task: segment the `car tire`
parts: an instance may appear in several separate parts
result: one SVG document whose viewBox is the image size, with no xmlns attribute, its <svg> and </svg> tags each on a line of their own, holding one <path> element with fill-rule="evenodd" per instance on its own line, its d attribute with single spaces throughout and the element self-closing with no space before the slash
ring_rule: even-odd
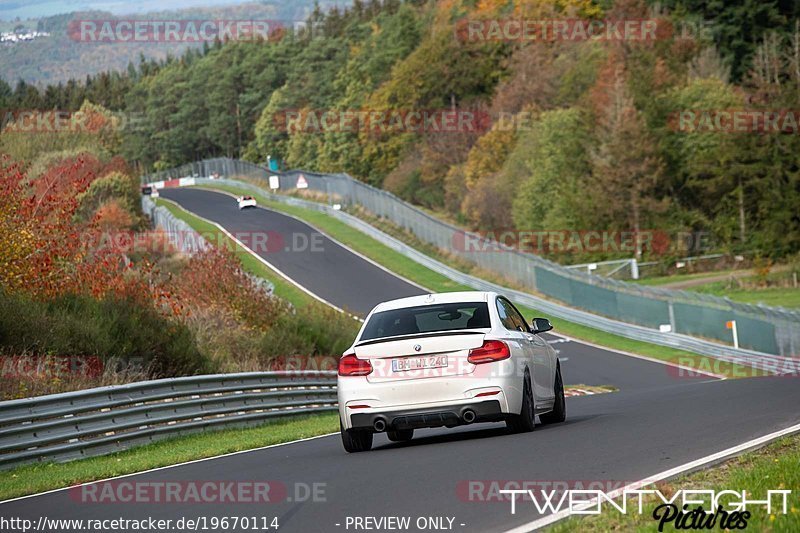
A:
<svg viewBox="0 0 800 533">
<path fill-rule="evenodd" d="M 349 453 L 354 453 L 368 451 L 371 449 L 373 441 L 373 433 L 369 431 L 352 429 L 348 430 L 344 429 L 340 420 L 340 431 L 344 449 Z"/>
<path fill-rule="evenodd" d="M 514 432 L 520 433 L 533 431 L 535 427 L 535 408 L 530 376 L 526 369 L 523 386 L 523 397 L 520 415 L 511 415 L 506 421 L 507 427 Z"/>
<path fill-rule="evenodd" d="M 564 422 L 566 418 L 566 408 L 563 382 L 560 370 L 560 365 L 557 369 L 554 386 L 555 397 L 555 401 L 553 410 L 546 414 L 540 415 L 540 420 L 542 424 L 550 424 Z"/>
<path fill-rule="evenodd" d="M 414 430 L 412 427 L 412 429 L 394 430 L 387 430 L 387 436 L 390 441 L 397 442 L 403 442 L 411 440 L 413 438 Z"/>
</svg>

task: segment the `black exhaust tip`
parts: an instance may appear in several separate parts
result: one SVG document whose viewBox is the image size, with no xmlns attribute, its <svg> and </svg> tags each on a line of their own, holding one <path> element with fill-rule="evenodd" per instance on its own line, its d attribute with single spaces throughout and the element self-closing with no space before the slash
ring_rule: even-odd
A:
<svg viewBox="0 0 800 533">
<path fill-rule="evenodd" d="M 386 427 L 386 422 L 385 420 L 381 418 L 377 418 L 374 422 L 373 424 L 373 428 L 375 432 L 381 432 L 385 431 Z"/>
<path fill-rule="evenodd" d="M 468 409 L 463 412 L 462 417 L 463 421 L 467 424 L 470 424 L 474 422 L 476 418 L 476 414 L 472 409 Z"/>
</svg>

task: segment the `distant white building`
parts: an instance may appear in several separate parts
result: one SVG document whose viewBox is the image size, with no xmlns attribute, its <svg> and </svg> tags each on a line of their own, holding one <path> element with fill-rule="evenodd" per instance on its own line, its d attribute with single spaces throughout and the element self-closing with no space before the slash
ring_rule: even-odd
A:
<svg viewBox="0 0 800 533">
<path fill-rule="evenodd" d="M 22 31 L 6 32 L 0 33 L 0 43 L 8 43 L 12 44 L 34 40 L 41 37 L 49 37 L 51 33 L 35 31 L 27 30 L 20 30 Z"/>
</svg>

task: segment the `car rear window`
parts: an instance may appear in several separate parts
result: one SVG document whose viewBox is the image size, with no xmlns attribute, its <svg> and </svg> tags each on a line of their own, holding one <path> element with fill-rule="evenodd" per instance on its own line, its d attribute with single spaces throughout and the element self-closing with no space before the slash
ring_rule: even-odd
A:
<svg viewBox="0 0 800 533">
<path fill-rule="evenodd" d="M 491 327 L 488 308 L 486 302 L 461 302 L 459 303 L 435 304 L 391 310 L 375 313 L 367 322 L 360 340 L 366 340 L 412 334 L 442 331 L 460 330 Z"/>
</svg>

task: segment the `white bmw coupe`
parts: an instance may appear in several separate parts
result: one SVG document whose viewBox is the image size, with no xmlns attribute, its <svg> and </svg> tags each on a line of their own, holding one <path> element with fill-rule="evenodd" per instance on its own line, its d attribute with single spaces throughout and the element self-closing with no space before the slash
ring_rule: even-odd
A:
<svg viewBox="0 0 800 533">
<path fill-rule="evenodd" d="M 239 209 L 252 208 L 256 207 L 257 203 L 255 199 L 251 196 L 241 196 L 237 198 L 237 202 Z"/>
<path fill-rule="evenodd" d="M 453 292 L 411 297 L 381 303 L 370 312 L 352 345 L 340 359 L 338 367 L 338 400 L 343 446 L 348 453 L 371 450 L 374 433 L 386 432 L 391 441 L 410 441 L 416 428 L 449 427 L 472 423 L 505 421 L 513 431 L 533 431 L 537 414 L 542 424 L 562 422 L 566 416 L 563 381 L 556 352 L 540 334 L 553 329 L 548 319 L 534 318 L 530 326 L 508 298 L 493 292 Z"/>
</svg>

